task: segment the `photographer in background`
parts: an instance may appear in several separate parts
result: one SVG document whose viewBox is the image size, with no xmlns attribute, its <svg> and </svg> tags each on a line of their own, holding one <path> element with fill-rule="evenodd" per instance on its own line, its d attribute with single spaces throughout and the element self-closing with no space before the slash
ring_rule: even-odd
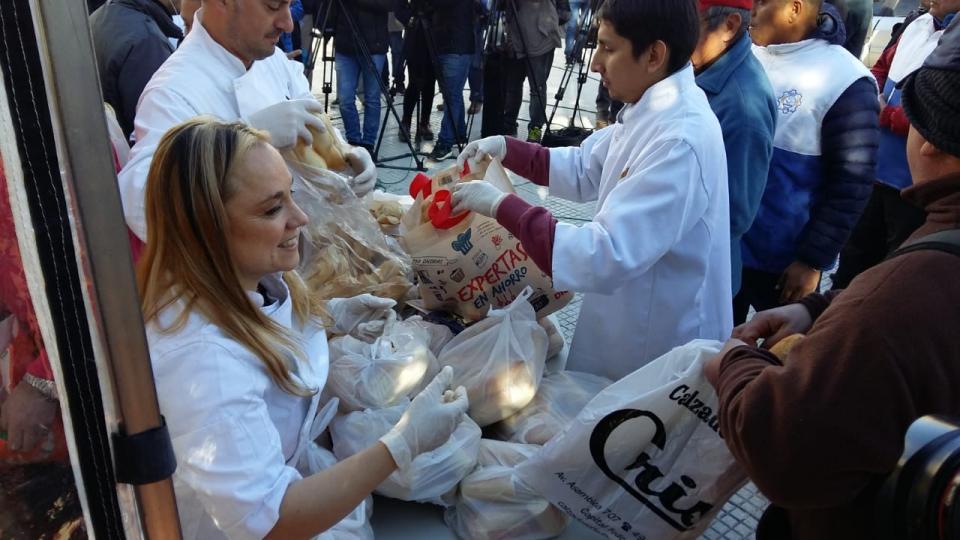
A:
<svg viewBox="0 0 960 540">
<path fill-rule="evenodd" d="M 438 139 L 430 158 L 439 161 L 451 156 L 455 142 L 466 142 L 467 136 L 463 93 L 473 60 L 476 45 L 475 38 L 476 17 L 474 3 L 464 0 L 415 0 L 414 3 L 423 2 L 430 10 L 430 20 L 440 71 L 438 75 L 446 109 L 443 114 L 441 128 Z"/>
<path fill-rule="evenodd" d="M 487 103 L 484 111 L 482 132 L 483 136 L 498 135 L 516 136 L 518 129 L 517 120 L 523 99 L 523 83 L 526 78 L 530 84 L 530 95 L 528 140 L 539 142 L 546 119 L 546 85 L 556 49 L 562 45 L 563 27 L 571 16 L 568 0 L 499 0 L 492 15 L 499 18 L 498 29 L 501 34 L 494 37 L 493 50 L 488 52 L 484 83 L 486 91 Z"/>
<path fill-rule="evenodd" d="M 381 112 L 380 86 L 378 79 L 385 65 L 389 42 L 387 14 L 394 9 L 395 0 L 352 0 L 343 4 L 356 24 L 361 35 L 357 37 L 343 13 L 338 13 L 335 34 L 335 59 L 337 74 L 337 92 L 340 112 L 343 119 L 346 138 L 349 144 L 372 150 L 378 134 Z M 360 118 L 355 99 L 361 76 L 363 81 L 364 122 L 361 129 Z M 361 52 L 357 39 L 362 39 L 377 69 L 371 70 Z"/>
</svg>

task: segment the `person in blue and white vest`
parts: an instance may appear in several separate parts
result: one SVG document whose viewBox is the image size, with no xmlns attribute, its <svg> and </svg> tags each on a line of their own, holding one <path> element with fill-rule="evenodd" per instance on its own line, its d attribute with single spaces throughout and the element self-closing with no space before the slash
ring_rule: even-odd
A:
<svg viewBox="0 0 960 540">
<path fill-rule="evenodd" d="M 842 20 L 835 8 L 821 0 L 768 0 L 755 3 L 752 18 L 751 35 L 756 45 L 754 51 L 773 87 L 778 109 L 773 156 L 767 183 L 756 219 L 742 241 L 743 272 L 741 289 L 734 301 L 735 323 L 743 323 L 751 306 L 759 311 L 795 301 L 818 289 L 822 271 L 832 268 L 842 247 L 861 214 L 870 194 L 878 139 L 879 100 L 876 82 L 867 68 L 841 46 L 846 38 Z"/>
<path fill-rule="evenodd" d="M 940 0 L 931 4 L 929 11 L 909 23 L 896 42 L 886 50 L 871 70 L 881 88 L 880 143 L 872 195 L 862 216 L 841 254 L 838 272 L 833 277 L 833 289 L 844 289 L 860 273 L 880 263 L 920 226 L 926 221 L 926 214 L 922 208 L 915 206 L 901 197 L 900 192 L 913 184 L 907 161 L 906 148 L 909 122 L 901 104 L 901 83 L 918 69 L 937 46 L 945 29 L 960 10 L 960 0 Z"/>
</svg>

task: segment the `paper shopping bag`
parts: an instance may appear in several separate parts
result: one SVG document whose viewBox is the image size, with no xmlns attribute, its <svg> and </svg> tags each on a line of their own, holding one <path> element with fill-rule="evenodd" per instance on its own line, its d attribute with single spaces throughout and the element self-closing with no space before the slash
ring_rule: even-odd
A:
<svg viewBox="0 0 960 540">
<path fill-rule="evenodd" d="M 518 240 L 494 219 L 472 213 L 453 216 L 449 211 L 450 188 L 459 181 L 468 181 L 480 176 L 507 192 L 513 191 L 509 178 L 499 161 L 493 160 L 481 171 L 475 171 L 461 178 L 456 169 L 441 171 L 428 183 L 422 177 L 411 187 L 423 190 L 417 193 L 415 203 L 405 215 L 401 225 L 401 242 L 411 257 L 421 297 L 427 309 L 451 311 L 469 320 L 479 320 L 485 316 L 490 308 L 500 308 L 512 303 L 528 285 L 535 291 L 530 300 L 539 319 L 564 307 L 573 298 L 570 292 L 554 291 L 552 279 L 537 267 Z"/>
</svg>

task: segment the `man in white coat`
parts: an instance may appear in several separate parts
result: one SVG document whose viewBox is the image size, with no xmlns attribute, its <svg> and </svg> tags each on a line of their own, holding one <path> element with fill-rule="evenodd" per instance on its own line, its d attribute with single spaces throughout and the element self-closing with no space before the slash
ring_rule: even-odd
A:
<svg viewBox="0 0 960 540">
<path fill-rule="evenodd" d="M 599 73 L 612 98 L 627 103 L 615 125 L 592 134 L 580 147 L 549 149 L 510 138 L 492 137 L 471 143 L 458 158 L 461 163 L 484 154 L 501 159 L 506 167 L 536 183 L 549 186 L 550 194 L 574 201 L 599 201 L 594 221 L 578 226 L 557 222 L 547 209 L 530 205 L 515 195 L 506 195 L 486 182 L 461 183 L 454 196 L 454 211 L 471 210 L 495 218 L 518 238 L 541 269 L 552 275 L 556 289 L 585 293 L 567 367 L 618 379 L 674 348 L 695 338 L 726 339 L 732 331 L 729 218 L 726 157 L 720 126 L 703 92 L 697 87 L 689 59 L 698 41 L 699 18 L 697 0 L 609 0 L 598 14 L 600 43 L 591 69 Z"/>
<path fill-rule="evenodd" d="M 288 0 L 202 0 L 202 7 L 196 14 L 191 31 L 180 46 L 153 76 L 141 95 L 136 114 L 134 132 L 135 144 L 128 162 L 119 175 L 120 190 L 127 224 L 136 236 L 145 241 L 144 194 L 146 180 L 154 152 L 162 136 L 172 127 L 198 115 L 211 115 L 225 121 L 241 120 L 270 133 L 273 145 L 281 149 L 295 144 L 298 138 L 310 144 L 313 139 L 307 126 L 319 132 L 325 131 L 323 124 L 314 113 L 323 112 L 322 105 L 312 96 L 301 63 L 290 60 L 276 45 L 279 35 L 293 30 Z M 359 196 L 372 189 L 376 181 L 376 168 L 368 152 L 361 148 L 353 148 L 346 158 L 356 175 L 351 186 Z"/>
</svg>

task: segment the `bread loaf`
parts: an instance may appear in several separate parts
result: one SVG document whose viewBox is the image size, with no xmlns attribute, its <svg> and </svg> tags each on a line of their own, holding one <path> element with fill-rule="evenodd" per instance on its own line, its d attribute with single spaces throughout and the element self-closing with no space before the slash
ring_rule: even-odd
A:
<svg viewBox="0 0 960 540">
<path fill-rule="evenodd" d="M 294 153 L 301 162 L 312 167 L 337 171 L 344 171 L 348 166 L 345 157 L 346 150 L 336 137 L 334 128 L 328 117 L 322 113 L 317 113 L 325 127 L 325 132 L 319 133 L 314 128 L 307 126 L 313 138 L 313 145 L 308 145 L 300 138 L 294 148 Z"/>
</svg>

